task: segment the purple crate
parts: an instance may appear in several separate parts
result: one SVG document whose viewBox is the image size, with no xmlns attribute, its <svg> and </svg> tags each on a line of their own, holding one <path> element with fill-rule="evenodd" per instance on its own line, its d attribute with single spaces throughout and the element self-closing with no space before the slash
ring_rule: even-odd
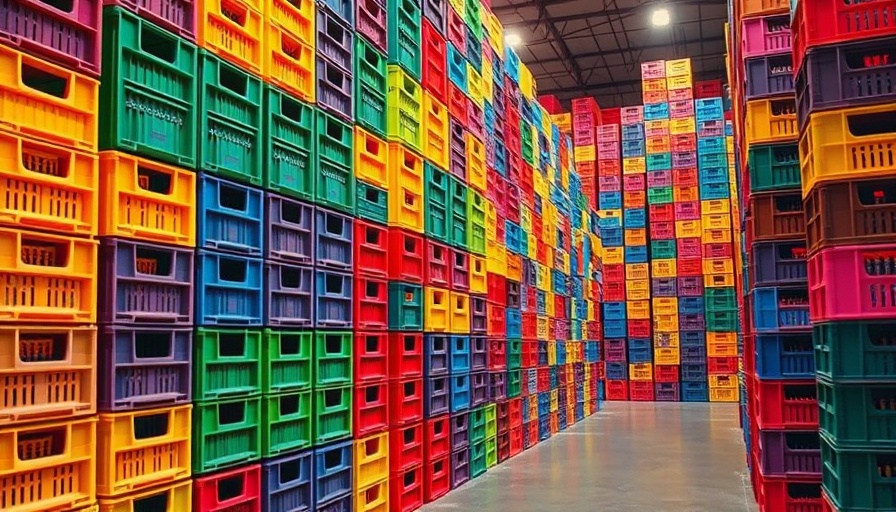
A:
<svg viewBox="0 0 896 512">
<path fill-rule="evenodd" d="M 708 138 L 725 137 L 725 120 L 702 120 L 697 123 L 697 138 Z"/>
<path fill-rule="evenodd" d="M 356 31 L 360 35 L 374 47 L 383 53 L 387 53 L 387 15 L 385 5 L 377 0 L 358 0 L 356 4 Z"/>
<path fill-rule="evenodd" d="M 466 148 L 465 129 L 462 124 L 456 121 L 452 118 L 449 122 L 450 126 L 450 173 L 466 183 Z"/>
<path fill-rule="evenodd" d="M 470 452 L 468 448 L 463 448 L 452 453 L 451 460 L 451 470 L 452 474 L 451 483 L 451 488 L 456 489 L 470 480 L 470 462 L 469 458 Z"/>
<path fill-rule="evenodd" d="M 480 371 L 487 370 L 488 366 L 488 339 L 484 336 L 471 336 L 471 371 L 475 372 Z"/>
<path fill-rule="evenodd" d="M 99 367 L 98 405 L 99 411 L 119 411 L 158 407 L 168 407 L 190 403 L 192 380 L 191 356 L 192 352 L 192 328 L 174 329 L 170 328 L 103 326 L 99 334 Z"/>
<path fill-rule="evenodd" d="M 672 159 L 673 169 L 689 169 L 697 167 L 698 164 L 697 159 L 697 153 L 694 151 L 680 151 L 676 152 L 672 152 Z"/>
<path fill-rule="evenodd" d="M 660 171 L 652 171 L 647 173 L 647 184 L 648 188 L 667 187 L 673 186 L 672 171 L 666 170 Z"/>
<path fill-rule="evenodd" d="M 103 0 L 103 6 L 117 6 L 135 13 L 139 16 L 191 42 L 195 42 L 196 26 L 196 2 L 188 0 Z"/>
<path fill-rule="evenodd" d="M 770 476 L 817 476 L 821 474 L 821 460 L 820 441 L 818 432 L 799 432 L 761 431 L 759 440 L 761 457 L 760 463 L 763 474 Z"/>
<path fill-rule="evenodd" d="M 497 372 L 489 372 L 489 397 L 492 402 L 503 400 L 507 398 L 506 372 L 502 371 Z"/>
<path fill-rule="evenodd" d="M 317 75 L 317 105 L 322 109 L 335 115 L 344 120 L 353 121 L 353 86 L 352 73 L 340 68 L 329 60 L 318 56 L 316 65 Z"/>
<path fill-rule="evenodd" d="M 484 296 L 479 296 L 473 295 L 471 298 L 471 334 L 487 334 L 487 298 Z"/>
<path fill-rule="evenodd" d="M 679 314 L 679 329 L 682 331 L 705 331 L 706 327 L 705 316 L 702 314 Z"/>
<path fill-rule="evenodd" d="M 468 292 L 470 283 L 470 255 L 462 251 L 454 251 L 453 254 L 451 280 L 451 286 L 454 291 Z"/>
<path fill-rule="evenodd" d="M 314 319 L 313 311 L 314 301 L 314 270 L 310 267 L 302 267 L 288 264 L 268 263 L 265 270 L 267 275 L 266 300 L 266 313 L 265 326 L 312 327 Z"/>
<path fill-rule="evenodd" d="M 704 280 L 702 276 L 690 276 L 686 277 L 678 277 L 678 295 L 681 297 L 703 297 L 704 293 Z"/>
<path fill-rule="evenodd" d="M 797 241 L 761 243 L 754 244 L 752 253 L 754 286 L 777 286 L 789 284 L 807 283 L 807 253 L 805 240 Z"/>
<path fill-rule="evenodd" d="M 474 102 L 470 101 L 467 104 L 467 128 L 470 133 L 475 136 L 478 140 L 483 141 L 487 139 L 483 111 Z"/>
<path fill-rule="evenodd" d="M 517 309 L 521 308 L 521 286 L 518 282 L 507 280 L 506 285 L 506 307 L 509 308 Z"/>
<path fill-rule="evenodd" d="M 677 278 L 653 278 L 651 285 L 653 297 L 678 297 L 677 288 Z"/>
<path fill-rule="evenodd" d="M 314 247 L 315 243 L 314 234 L 315 212 L 313 205 L 274 194 L 267 193 L 265 197 L 267 215 L 267 229 L 265 259 L 269 260 L 286 262 L 298 265 L 311 265 L 314 261 Z"/>
<path fill-rule="evenodd" d="M 194 252 L 189 249 L 158 245 L 115 238 L 103 238 L 100 247 L 100 266 L 98 270 L 104 284 L 98 290 L 98 315 L 100 323 L 140 323 L 174 325 L 189 325 L 193 323 L 194 278 Z"/>
<path fill-rule="evenodd" d="M 424 379 L 424 414 L 426 418 L 432 418 L 449 412 L 450 377 L 447 375 L 443 376 Z"/>
<path fill-rule="evenodd" d="M 705 345 L 701 346 L 681 346 L 680 351 L 680 359 L 682 364 L 701 364 L 705 363 L 707 355 L 707 350 Z"/>
<path fill-rule="evenodd" d="M 695 115 L 694 102 L 691 100 L 681 100 L 670 102 L 669 106 L 670 112 L 670 117 L 673 119 L 678 119 L 693 116 Z"/>
<path fill-rule="evenodd" d="M 804 127 L 810 112 L 871 104 L 883 104 L 896 102 L 896 37 L 848 43 L 812 49 L 806 56 L 796 82 L 799 125 Z"/>
<path fill-rule="evenodd" d="M 428 334 L 424 336 L 424 375 L 435 377 L 449 374 L 449 359 L 450 339 L 450 335 L 434 334 Z"/>
<path fill-rule="evenodd" d="M 655 401 L 660 402 L 678 402 L 680 399 L 680 383 L 655 383 Z"/>
<path fill-rule="evenodd" d="M 626 339 L 609 339 L 605 341 L 605 361 L 612 363 L 627 363 L 627 354 Z"/>
<path fill-rule="evenodd" d="M 448 0 L 422 0 L 422 12 L 424 17 L 429 20 L 438 33 L 444 36 L 446 31 L 447 19 L 447 10 Z"/>
<path fill-rule="evenodd" d="M 488 372 L 476 372 L 471 374 L 471 387 L 472 391 L 471 396 L 471 407 L 474 408 L 489 401 L 490 392 L 489 385 L 490 384 Z"/>
<path fill-rule="evenodd" d="M 320 208 L 316 208 L 315 213 L 315 227 L 314 231 L 315 247 L 314 262 L 317 269 L 323 268 L 341 271 L 350 271 L 354 269 L 353 252 L 353 221 L 352 217 Z"/>
<path fill-rule="evenodd" d="M 794 87 L 792 63 L 792 53 L 766 56 L 747 59 L 745 63 L 746 89 L 746 99 L 754 99 L 777 95 L 794 94 Z"/>
<path fill-rule="evenodd" d="M 451 424 L 451 441 L 452 451 L 456 451 L 464 448 L 469 445 L 469 412 L 462 412 L 460 413 L 453 413 L 450 418 Z"/>
<path fill-rule="evenodd" d="M 352 299 L 353 295 L 351 275 L 317 269 L 315 273 L 315 282 L 314 295 L 315 299 L 314 308 L 315 328 L 347 328 L 353 326 L 352 307 Z"/>
<path fill-rule="evenodd" d="M 0 40 L 5 40 L 12 46 L 17 47 L 28 53 L 33 53 L 93 77 L 98 77 L 100 73 L 101 40 L 100 36 L 101 16 L 102 10 L 97 0 L 74 0 L 65 6 L 64 10 L 49 2 L 26 0 L 7 0 L 0 15 Z"/>
</svg>

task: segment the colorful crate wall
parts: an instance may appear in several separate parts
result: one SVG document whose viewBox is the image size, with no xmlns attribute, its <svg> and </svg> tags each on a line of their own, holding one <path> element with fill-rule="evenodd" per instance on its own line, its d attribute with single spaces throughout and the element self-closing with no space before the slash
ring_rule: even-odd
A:
<svg viewBox="0 0 896 512">
<path fill-rule="evenodd" d="M 2 510 L 204 510 L 413 510 L 591 414 L 599 407 L 601 247 L 596 217 L 575 169 L 573 144 L 535 101 L 535 82 L 512 49 L 503 47 L 503 28 L 487 7 L 476 0 L 444 2 L 268 2 L 79 3 L 70 14 L 14 0 L 0 52 L 9 79 L 1 98 L 0 142 L 6 150 L 0 218 L 4 287 L 0 333 L 5 342 L 0 371 L 13 387 L 0 406 L 0 436 L 18 459 L 0 471 Z"/>
</svg>

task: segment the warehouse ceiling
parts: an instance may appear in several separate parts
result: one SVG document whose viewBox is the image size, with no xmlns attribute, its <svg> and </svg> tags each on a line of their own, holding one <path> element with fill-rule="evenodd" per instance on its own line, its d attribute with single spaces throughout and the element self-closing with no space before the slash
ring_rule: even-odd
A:
<svg viewBox="0 0 896 512">
<path fill-rule="evenodd" d="M 492 0 L 492 9 L 505 27 L 505 33 L 520 40 L 514 47 L 536 78 L 539 94 L 556 94 L 568 107 L 568 99 L 584 96 L 594 96 L 602 107 L 626 106 L 641 103 L 640 62 L 691 57 L 695 80 L 725 79 L 725 58 L 724 24 L 727 20 L 727 0 Z M 654 27 L 650 19 L 657 8 L 668 9 L 672 22 L 666 27 Z"/>
</svg>

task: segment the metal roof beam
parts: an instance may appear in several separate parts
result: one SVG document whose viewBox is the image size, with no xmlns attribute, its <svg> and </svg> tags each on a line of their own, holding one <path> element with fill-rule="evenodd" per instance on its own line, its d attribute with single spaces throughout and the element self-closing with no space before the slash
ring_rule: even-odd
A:
<svg viewBox="0 0 896 512">
<path fill-rule="evenodd" d="M 673 5 L 699 5 L 704 6 L 713 5 L 718 6 L 723 5 L 727 6 L 727 0 L 667 0 L 663 2 L 651 2 L 636 6 L 616 9 L 608 9 L 586 12 L 563 16 L 552 16 L 554 23 L 560 23 L 591 18 L 604 17 L 620 16 L 633 13 L 648 8 L 652 5 L 672 6 Z M 538 6 L 538 3 L 525 3 L 516 5 L 503 7 L 496 9 L 495 14 L 510 14 L 519 9 L 529 7 Z M 520 22 L 506 23 L 504 28 L 518 26 L 531 26 L 538 21 L 529 19 Z M 566 1 L 559 2 L 549 2 L 547 6 L 562 3 L 569 3 Z"/>
<path fill-rule="evenodd" d="M 626 53 L 630 49 L 622 48 L 617 48 L 612 50 L 580 53 L 575 55 L 577 59 L 597 57 L 601 57 Z M 697 39 L 682 41 L 675 43 L 684 46 L 704 42 L 708 43 L 713 42 L 720 42 L 724 41 L 724 35 L 713 37 L 709 37 L 705 39 Z M 661 44 L 657 44 L 638 46 L 633 47 L 636 50 L 651 50 L 667 48 L 672 48 L 668 42 Z M 564 60 L 560 58 L 551 58 L 549 59 L 538 59 L 533 62 L 540 64 L 547 64 Z"/>
</svg>

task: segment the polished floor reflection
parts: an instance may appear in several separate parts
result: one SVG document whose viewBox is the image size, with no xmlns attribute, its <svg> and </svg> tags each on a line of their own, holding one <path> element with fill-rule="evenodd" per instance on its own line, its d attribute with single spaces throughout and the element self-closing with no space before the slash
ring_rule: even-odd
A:
<svg viewBox="0 0 896 512">
<path fill-rule="evenodd" d="M 438 501 L 422 508 L 422 512 L 436 512 L 444 510 L 530 512 L 753 512 L 757 509 L 750 489 L 736 404 L 648 403 L 610 402 L 602 411 L 570 429 L 502 464 Z"/>
</svg>

